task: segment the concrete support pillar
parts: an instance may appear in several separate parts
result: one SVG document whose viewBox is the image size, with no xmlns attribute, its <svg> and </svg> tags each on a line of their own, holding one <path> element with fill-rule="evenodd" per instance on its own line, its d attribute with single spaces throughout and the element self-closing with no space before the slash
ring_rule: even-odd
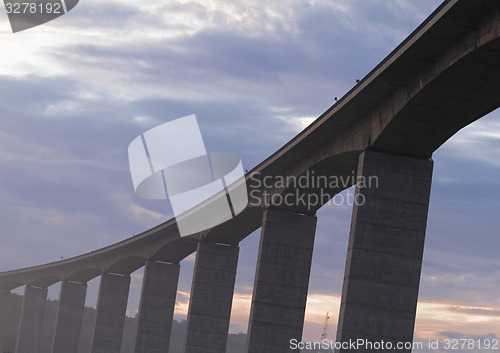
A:
<svg viewBox="0 0 500 353">
<path fill-rule="evenodd" d="M 185 353 L 225 353 L 228 333 L 239 250 L 239 246 L 231 246 L 221 245 L 202 240 L 198 245 L 189 306 L 187 334 L 185 348 Z"/>
<path fill-rule="evenodd" d="M 5 338 L 7 321 L 7 317 L 10 305 L 10 291 L 8 291 L 0 290 L 0 353 L 4 352 L 3 351 L 4 342 Z"/>
<path fill-rule="evenodd" d="M 169 264 L 148 260 L 145 267 L 139 312 L 139 318 L 137 336 L 136 340 L 135 353 L 167 353 L 169 347 L 173 316 L 180 268 L 179 264 Z"/>
<path fill-rule="evenodd" d="M 53 342 L 52 353 L 77 353 L 78 351 L 85 301 L 87 290 L 87 284 L 68 281 L 63 281 L 61 285 L 58 311 L 57 315 L 56 324 Z"/>
<path fill-rule="evenodd" d="M 276 353 L 291 352 L 290 345 L 290 339 L 301 340 L 310 273 L 316 225 L 316 216 L 293 213 L 269 208 L 264 214 L 250 316 L 247 340 L 247 353 Z"/>
<path fill-rule="evenodd" d="M 354 206 L 350 233 L 337 336 L 337 342 L 346 342 L 350 340 L 365 339 L 369 342 L 412 342 L 424 243 L 432 176 L 433 162 L 429 160 L 423 160 L 366 151 L 360 155 L 356 193 L 357 204 Z M 358 347 L 357 352 L 380 352 L 376 348 Z M 411 352 L 411 349 L 402 349 L 397 352 Z"/>
<path fill-rule="evenodd" d="M 96 322 L 92 347 L 92 353 L 120 353 L 129 292 L 130 284 L 130 275 L 124 275 L 104 272 L 101 277 L 97 306 Z"/>
<path fill-rule="evenodd" d="M 47 295 L 47 288 L 36 287 L 30 285 L 26 285 L 25 289 L 21 316 L 15 352 L 18 353 L 30 353 L 39 352 L 40 348 L 41 338 Z"/>
</svg>

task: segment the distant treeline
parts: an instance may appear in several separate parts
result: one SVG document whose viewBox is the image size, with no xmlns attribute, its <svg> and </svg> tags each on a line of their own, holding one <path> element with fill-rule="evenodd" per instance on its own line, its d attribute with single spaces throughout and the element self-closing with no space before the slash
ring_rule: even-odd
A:
<svg viewBox="0 0 500 353">
<path fill-rule="evenodd" d="M 22 304 L 23 297 L 16 294 L 11 294 L 7 323 L 5 340 L 2 352 L 7 353 L 14 352 Z M 51 353 L 51 345 L 54 332 L 58 305 L 58 300 L 48 300 L 45 311 L 44 331 L 42 333 L 42 341 L 40 353 Z M 84 312 L 81 336 L 80 341 L 79 353 L 90 353 L 93 335 L 93 331 L 96 315 L 96 310 L 90 307 L 86 307 Z M 137 318 L 126 317 L 121 353 L 134 353 L 136 331 L 137 329 Z M 186 328 L 186 320 L 178 321 L 174 320 L 172 329 L 170 349 L 168 353 L 183 353 L 183 346 Z M 226 353 L 242 353 L 244 349 L 246 334 L 229 334 Z"/>
</svg>

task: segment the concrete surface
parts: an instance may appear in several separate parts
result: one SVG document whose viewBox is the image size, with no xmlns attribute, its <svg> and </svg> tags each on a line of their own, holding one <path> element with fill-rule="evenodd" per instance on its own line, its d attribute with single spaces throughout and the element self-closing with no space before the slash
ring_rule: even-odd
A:
<svg viewBox="0 0 500 353">
<path fill-rule="evenodd" d="M 91 353 L 120 353 L 122 340 L 124 323 L 129 292 L 130 282 L 130 275 L 121 275 L 104 272 L 101 276 L 101 279 L 97 304 L 97 313 L 92 348 Z"/>
<path fill-rule="evenodd" d="M 2 348 L 3 348 L 5 337 L 6 332 L 5 332 L 7 321 L 6 323 L 6 318 L 9 306 L 10 306 L 10 291 L 0 291 L 0 352 L 3 352 Z"/>
<path fill-rule="evenodd" d="M 432 175 L 433 161 L 423 160 L 366 151 L 360 155 L 359 175 L 367 179 L 376 175 L 378 182 L 355 189 L 360 205 L 354 204 L 337 334 L 337 342 L 345 342 L 366 339 L 372 342 L 389 341 L 394 342 L 412 342 L 421 269 Z M 381 350 L 359 348 L 357 352 L 377 352 Z M 411 350 L 401 350 L 400 352 L 411 352 Z"/>
<path fill-rule="evenodd" d="M 177 288 L 180 268 L 179 264 L 169 264 L 148 260 L 145 267 L 139 310 L 138 325 L 138 330 L 136 340 L 135 353 L 168 353 Z"/>
<path fill-rule="evenodd" d="M 316 216 L 299 214 L 269 208 L 264 215 L 254 286 L 247 341 L 247 353 L 279 353 L 290 352 L 290 339 L 296 339 L 301 340 L 310 273 L 316 225 Z"/>
<path fill-rule="evenodd" d="M 21 316 L 15 352 L 18 353 L 31 353 L 38 352 L 40 347 L 44 316 L 47 297 L 47 288 L 34 287 L 29 285 L 25 287 Z"/>
<path fill-rule="evenodd" d="M 230 319 L 239 250 L 238 246 L 221 245 L 207 241 L 201 240 L 198 246 L 193 276 L 187 323 L 187 333 L 184 353 L 225 353 Z"/>
<path fill-rule="evenodd" d="M 87 284 L 67 281 L 63 281 L 61 285 L 58 310 L 53 342 L 52 353 L 78 353 L 83 314 L 87 289 Z"/>
</svg>

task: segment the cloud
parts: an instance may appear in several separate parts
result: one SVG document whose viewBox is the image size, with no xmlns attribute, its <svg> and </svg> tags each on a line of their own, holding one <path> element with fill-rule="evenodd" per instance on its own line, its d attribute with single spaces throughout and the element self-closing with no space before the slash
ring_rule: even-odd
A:
<svg viewBox="0 0 500 353">
<path fill-rule="evenodd" d="M 465 337 L 466 336 L 465 334 L 461 332 L 447 331 L 443 331 L 439 332 L 440 337 L 441 336 L 447 338 L 457 339 L 461 339 Z M 474 336 L 468 337 L 475 340 L 480 339 L 490 339 L 490 340 L 499 338 L 494 334 L 486 334 L 488 335 Z"/>
<path fill-rule="evenodd" d="M 0 108 L 0 170 L 2 202 L 0 206 L 4 220 L 0 226 L 6 246 L 36 242 L 40 246 L 28 248 L 23 246 L 15 251 L 18 255 L 17 265 L 2 261 L 0 266 L 6 269 L 53 261 L 61 256 L 69 257 L 113 243 L 138 233 L 167 219 L 168 204 L 148 203 L 163 212 L 164 218 L 158 217 L 158 210 L 151 210 L 150 214 L 157 214 L 154 218 L 133 217 L 134 211 L 143 206 L 142 201 L 134 199 L 128 168 L 127 145 L 142 130 L 132 118 L 123 119 L 124 107 L 107 103 L 97 102 L 91 98 L 81 98 L 75 81 L 61 78 L 44 79 L 40 77 L 20 78 L 1 77 L 2 104 Z M 63 109 L 69 101 L 75 109 Z M 34 228 L 37 235 L 36 240 L 31 240 L 34 236 Z M 135 209 L 128 206 L 135 205 Z"/>
<path fill-rule="evenodd" d="M 467 162 L 481 162 L 486 166 L 491 167 L 497 170 L 500 168 L 500 162 L 498 156 L 500 153 L 500 110 L 496 110 L 458 132 L 453 138 L 442 147 L 442 153 Z"/>
<path fill-rule="evenodd" d="M 66 15 L 41 27 L 12 36 L 5 18 L 0 23 L 3 33 L 0 85 L 0 198 L 1 270 L 33 265 L 99 248 L 138 233 L 168 218 L 168 204 L 142 200 L 134 196 L 128 169 L 127 147 L 135 136 L 163 122 L 196 112 L 208 151 L 230 151 L 241 155 L 245 169 L 250 169 L 279 148 L 353 86 L 415 28 L 441 1 L 433 0 L 412 1 L 312 0 L 210 2 L 202 1 L 105 1 L 83 2 Z M 434 155 L 435 173 L 422 278 L 418 331 L 426 337 L 448 329 L 468 333 L 491 332 L 498 309 L 498 240 L 498 157 L 499 128 L 497 111 L 460 132 Z M 321 335 L 325 311 L 335 312 L 342 284 L 352 208 L 343 206 L 320 209 L 305 333 L 315 340 Z M 246 326 L 260 231 L 242 241 L 232 328 L 238 331 Z M 186 315 L 194 255 L 182 262 L 176 315 Z M 481 318 L 466 327 L 466 318 Z M 331 318 L 331 331 L 337 319 Z"/>
<path fill-rule="evenodd" d="M 442 303 L 419 301 L 417 308 L 417 317 L 415 325 L 415 335 L 421 339 L 436 338 L 443 334 L 441 332 L 461 332 L 464 337 L 470 338 L 474 336 L 482 335 L 492 333 L 500 336 L 500 318 L 498 312 L 500 306 L 496 307 L 476 307 L 464 305 L 450 305 L 450 301 Z"/>
<path fill-rule="evenodd" d="M 451 306 L 450 308 L 449 306 L 449 311 L 454 312 L 463 313 L 475 316 L 500 316 L 500 308 L 499 310 L 488 308 L 474 308 L 458 306 Z"/>
<path fill-rule="evenodd" d="M 177 292 L 176 301 L 174 309 L 174 315 L 176 316 L 176 320 L 179 317 L 186 317 L 188 312 L 189 306 L 189 304 L 190 292 L 185 292 L 178 290 Z"/>
</svg>

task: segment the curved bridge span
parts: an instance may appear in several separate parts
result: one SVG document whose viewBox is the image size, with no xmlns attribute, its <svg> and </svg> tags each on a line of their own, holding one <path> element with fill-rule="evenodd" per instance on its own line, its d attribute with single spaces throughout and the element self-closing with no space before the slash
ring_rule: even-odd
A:
<svg viewBox="0 0 500 353">
<path fill-rule="evenodd" d="M 254 200 L 244 211 L 229 221 L 211 229 L 185 237 L 180 236 L 174 219 L 111 246 L 62 261 L 0 273 L 0 349 L 3 343 L 1 314 L 11 290 L 26 285 L 23 309 L 15 353 L 35 353 L 38 349 L 48 286 L 62 281 L 60 304 L 52 352 L 77 352 L 87 281 L 101 275 L 97 317 L 92 353 L 119 353 L 131 273 L 145 265 L 145 271 L 135 352 L 167 352 L 180 262 L 191 253 L 197 252 L 189 312 L 185 352 L 225 352 L 240 240 L 262 226 L 262 231 L 249 326 L 247 352 L 290 352 L 290 339 L 301 339 L 316 220 L 315 212 L 338 193 L 355 184 L 354 174 L 359 178 L 377 176 L 377 188 L 356 185 L 356 194 L 364 196 L 365 204 L 354 206 L 337 338 L 337 342 L 360 338 L 401 342 L 412 340 L 432 173 L 432 154 L 456 132 L 500 106 L 500 5 L 497 0 L 447 0 L 401 44 L 350 91 L 309 126 L 284 146 L 245 175 L 250 199 Z M 340 185 L 274 186 L 262 182 L 267 179 L 308 177 L 313 174 L 317 179 L 335 177 L 351 181 Z M 315 202 L 278 204 L 271 201 L 290 194 Z"/>
</svg>

